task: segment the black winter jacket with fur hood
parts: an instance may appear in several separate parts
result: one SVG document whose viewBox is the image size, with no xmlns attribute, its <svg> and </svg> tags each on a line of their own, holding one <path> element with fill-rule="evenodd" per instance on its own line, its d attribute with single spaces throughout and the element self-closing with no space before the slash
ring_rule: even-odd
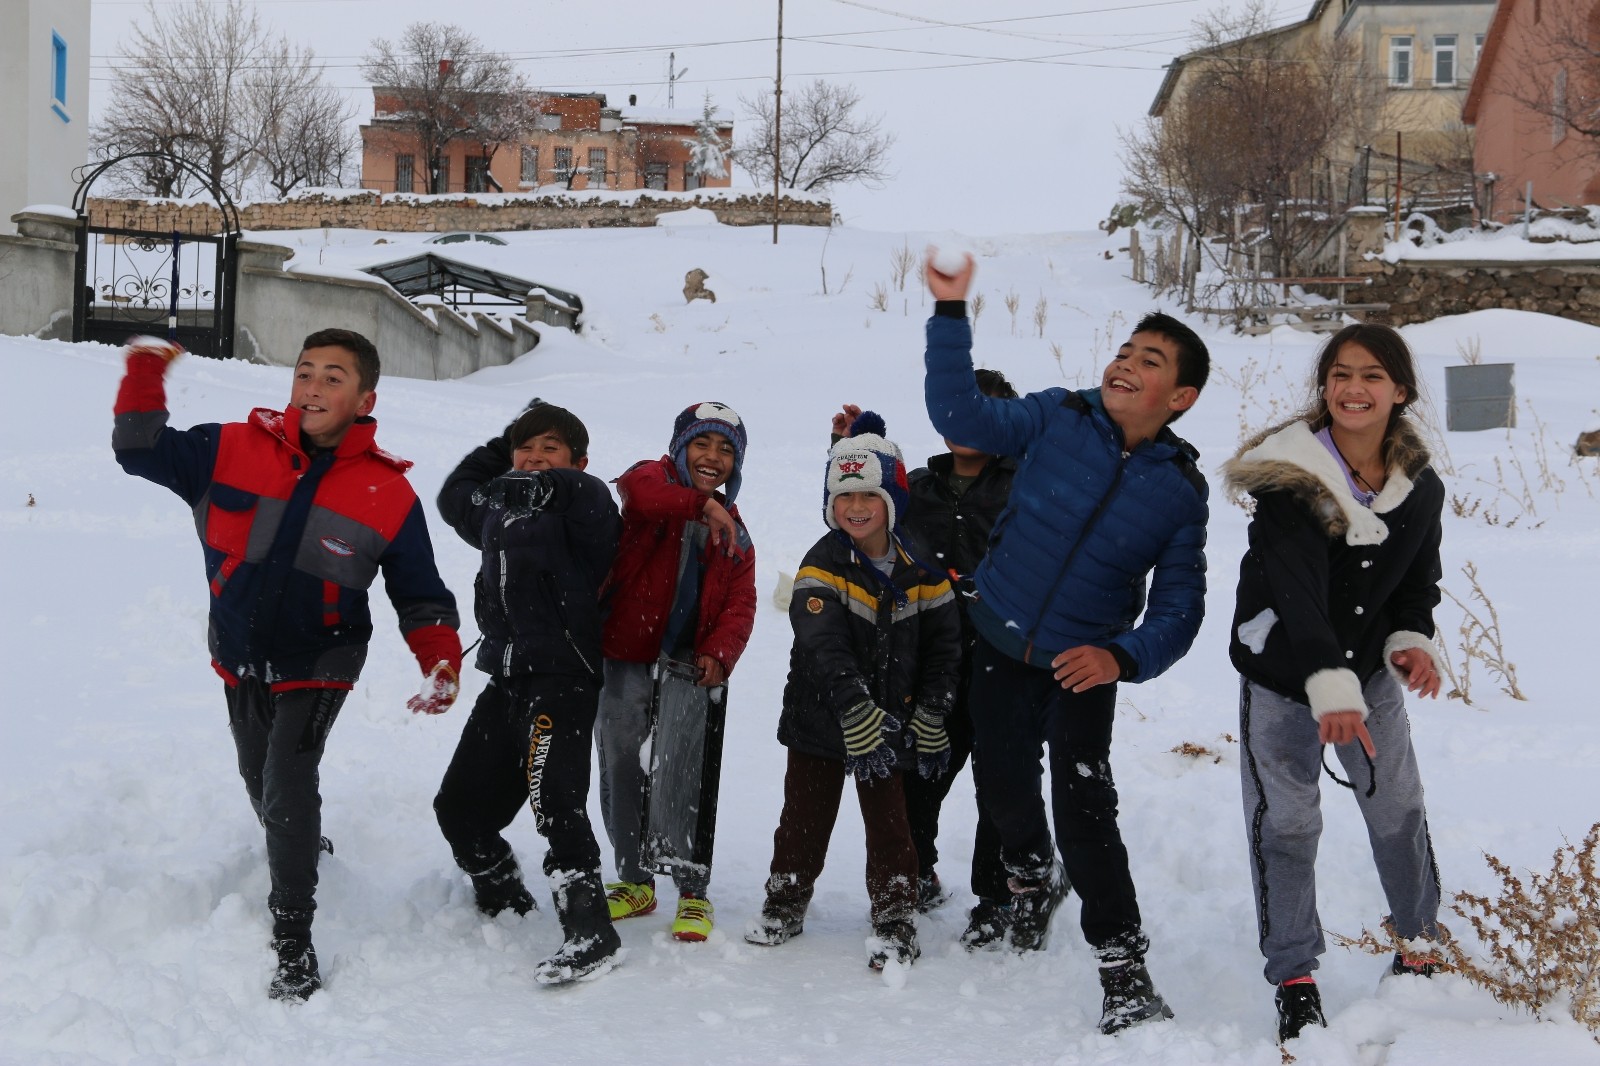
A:
<svg viewBox="0 0 1600 1066">
<path fill-rule="evenodd" d="M 1361 687 L 1388 664 L 1392 652 L 1417 646 L 1434 655 L 1432 611 L 1439 601 L 1441 518 L 1444 489 L 1416 432 L 1402 421 L 1394 442 L 1386 484 L 1369 510 L 1353 498 L 1341 467 L 1303 420 L 1275 426 L 1247 442 L 1222 470 L 1230 497 L 1251 496 L 1254 510 L 1248 531 L 1249 548 L 1242 561 L 1230 645 L 1231 662 L 1248 680 L 1309 706 L 1315 719 L 1333 711 L 1358 710 L 1367 715 Z"/>
</svg>

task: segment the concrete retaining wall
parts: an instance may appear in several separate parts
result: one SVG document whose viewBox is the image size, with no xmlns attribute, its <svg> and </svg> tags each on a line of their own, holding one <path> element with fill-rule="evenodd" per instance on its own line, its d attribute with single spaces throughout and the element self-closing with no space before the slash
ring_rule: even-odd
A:
<svg viewBox="0 0 1600 1066">
<path fill-rule="evenodd" d="M 37 336 L 48 339 L 70 339 L 72 332 L 73 289 L 75 269 L 75 222 L 69 218 L 33 213 L 20 213 L 13 218 L 18 234 L 0 234 L 0 333 Z"/>
<path fill-rule="evenodd" d="M 455 379 L 487 366 L 506 364 L 537 346 L 540 333 L 523 319 L 501 320 L 478 312 L 463 316 L 442 305 L 422 311 L 378 278 L 342 277 L 284 271 L 283 266 L 294 254 L 290 248 L 245 240 L 239 244 L 235 356 L 268 365 L 293 365 L 305 336 L 317 329 L 336 326 L 355 330 L 373 340 L 382 355 L 384 374 L 423 379 Z M 70 340 L 75 256 L 74 223 L 69 219 L 34 212 L 12 216 L 20 234 L 0 236 L 0 333 Z"/>
</svg>

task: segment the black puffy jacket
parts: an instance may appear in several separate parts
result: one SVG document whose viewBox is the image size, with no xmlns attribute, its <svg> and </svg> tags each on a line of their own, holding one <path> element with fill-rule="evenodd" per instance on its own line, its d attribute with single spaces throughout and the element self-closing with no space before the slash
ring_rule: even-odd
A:
<svg viewBox="0 0 1600 1066">
<path fill-rule="evenodd" d="M 942 715 L 952 706 L 960 659 L 960 624 L 950 581 L 917 566 L 898 544 L 892 578 L 886 579 L 839 534 L 830 531 L 807 552 L 795 580 L 789 613 L 795 635 L 778 733 L 780 743 L 806 754 L 843 761 L 845 754 L 840 717 L 863 700 L 871 700 L 899 721 L 903 729 L 893 737 L 901 770 L 915 769 L 914 741 L 909 728 L 913 711 L 918 704 Z"/>
<path fill-rule="evenodd" d="M 498 506 L 472 503 L 473 491 L 511 468 L 504 441 L 493 441 L 466 456 L 444 483 L 437 502 L 441 514 L 465 541 L 482 552 L 482 562 L 475 583 L 475 616 L 483 638 L 474 661 L 478 669 L 501 678 L 530 673 L 574 674 L 600 680 L 602 667 L 601 630 L 603 618 L 600 590 L 615 556 L 622 521 L 606 483 L 591 475 L 571 468 L 542 471 L 555 490 L 543 510 L 526 518 L 508 519 Z"/>
</svg>

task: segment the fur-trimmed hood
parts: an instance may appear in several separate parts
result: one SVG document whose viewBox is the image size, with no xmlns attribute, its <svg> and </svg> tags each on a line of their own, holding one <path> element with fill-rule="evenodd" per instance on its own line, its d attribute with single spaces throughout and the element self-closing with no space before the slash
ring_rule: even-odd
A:
<svg viewBox="0 0 1600 1066">
<path fill-rule="evenodd" d="M 1389 531 L 1378 515 L 1394 510 L 1411 494 L 1416 476 L 1428 466 L 1430 456 L 1421 438 L 1409 422 L 1400 420 L 1391 447 L 1391 461 L 1385 485 L 1369 510 L 1358 503 L 1350 493 L 1344 470 L 1312 432 L 1306 420 L 1298 418 L 1268 428 L 1248 440 L 1221 469 L 1228 498 L 1243 505 L 1246 495 L 1267 491 L 1288 491 L 1301 498 L 1322 523 L 1329 536 L 1343 536 L 1351 546 L 1383 543 Z"/>
</svg>

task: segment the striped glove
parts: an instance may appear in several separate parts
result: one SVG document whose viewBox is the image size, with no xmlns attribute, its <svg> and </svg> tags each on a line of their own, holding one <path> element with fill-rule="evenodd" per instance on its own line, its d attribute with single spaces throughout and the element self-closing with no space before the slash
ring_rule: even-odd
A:
<svg viewBox="0 0 1600 1066">
<path fill-rule="evenodd" d="M 951 743 L 944 725 L 945 713 L 917 705 L 911 723 L 911 730 L 915 740 L 918 770 L 922 777 L 931 781 L 948 772 L 951 758 Z"/>
<path fill-rule="evenodd" d="M 902 730 L 899 720 L 887 714 L 869 699 L 852 706 L 841 718 L 846 751 L 846 765 L 859 781 L 870 782 L 873 777 L 889 778 L 895 767 L 896 757 L 885 736 Z"/>
</svg>

